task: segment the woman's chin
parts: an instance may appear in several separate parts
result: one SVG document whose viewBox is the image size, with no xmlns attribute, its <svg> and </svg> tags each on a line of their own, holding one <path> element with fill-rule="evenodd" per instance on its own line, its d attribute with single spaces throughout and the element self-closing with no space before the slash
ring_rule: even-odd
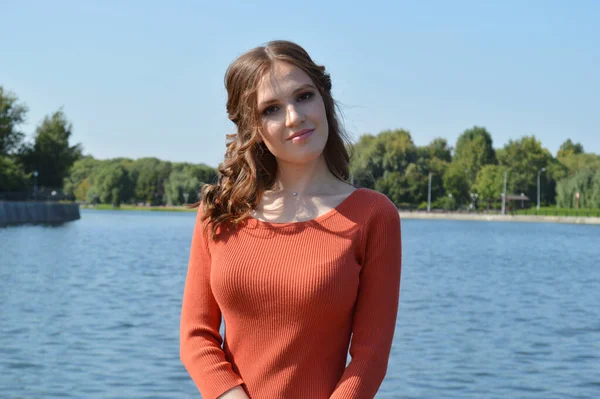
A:
<svg viewBox="0 0 600 399">
<path fill-rule="evenodd" d="M 284 163 L 299 165 L 302 164 L 311 164 L 319 160 L 319 158 L 323 156 L 323 149 L 320 148 L 316 149 L 307 149 L 303 151 L 298 151 L 291 154 L 287 154 L 281 158 L 277 157 L 278 161 L 282 161 Z"/>
</svg>

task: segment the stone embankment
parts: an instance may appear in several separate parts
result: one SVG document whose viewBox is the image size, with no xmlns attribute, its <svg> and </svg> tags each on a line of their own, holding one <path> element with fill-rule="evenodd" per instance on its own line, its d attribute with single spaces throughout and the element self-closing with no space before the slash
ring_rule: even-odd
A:
<svg viewBox="0 0 600 399">
<path fill-rule="evenodd" d="M 79 204 L 75 203 L 42 202 L 16 201 L 0 201 L 0 228 L 11 225 L 34 224 L 59 224 L 80 219 Z"/>
</svg>

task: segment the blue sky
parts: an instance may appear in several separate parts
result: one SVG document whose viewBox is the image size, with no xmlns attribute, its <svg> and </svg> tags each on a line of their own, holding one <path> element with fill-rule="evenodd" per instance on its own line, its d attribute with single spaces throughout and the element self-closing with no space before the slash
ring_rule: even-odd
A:
<svg viewBox="0 0 600 399">
<path fill-rule="evenodd" d="M 341 103 L 347 131 L 354 140 L 364 133 L 376 133 L 384 129 L 403 128 L 410 131 L 417 146 L 426 144 L 436 137 L 446 137 L 452 146 L 461 132 L 475 125 L 487 127 L 499 148 L 512 139 L 534 134 L 554 155 L 566 137 L 582 143 L 587 152 L 600 152 L 600 1 L 401 1 L 393 2 L 305 1 L 301 2 L 255 1 L 30 1 L 0 1 L 0 85 L 16 94 L 29 108 L 28 121 L 21 129 L 30 136 L 44 117 L 62 107 L 73 126 L 73 141 L 82 143 L 85 153 L 100 158 L 154 156 L 165 160 L 204 163 L 215 166 L 223 159 L 226 134 L 235 130 L 225 113 L 226 93 L 222 82 L 226 67 L 242 52 L 273 39 L 293 40 L 304 46 L 318 63 L 324 64 L 332 75 L 334 97 Z"/>
</svg>

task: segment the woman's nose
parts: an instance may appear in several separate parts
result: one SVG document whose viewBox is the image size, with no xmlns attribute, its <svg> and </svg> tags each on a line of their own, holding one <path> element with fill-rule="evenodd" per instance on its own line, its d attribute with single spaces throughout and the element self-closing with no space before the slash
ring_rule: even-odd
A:
<svg viewBox="0 0 600 399">
<path fill-rule="evenodd" d="M 294 105 L 288 105 L 286 111 L 286 127 L 290 128 L 298 125 L 304 121 L 305 117 L 301 111 Z"/>
</svg>

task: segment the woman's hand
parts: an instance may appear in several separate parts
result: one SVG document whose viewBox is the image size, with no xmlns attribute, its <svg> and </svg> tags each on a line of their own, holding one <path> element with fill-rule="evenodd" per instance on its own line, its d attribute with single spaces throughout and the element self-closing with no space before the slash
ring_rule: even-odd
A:
<svg viewBox="0 0 600 399">
<path fill-rule="evenodd" d="M 237 386 L 227 391 L 216 399 L 250 399 L 241 386 Z"/>
</svg>

